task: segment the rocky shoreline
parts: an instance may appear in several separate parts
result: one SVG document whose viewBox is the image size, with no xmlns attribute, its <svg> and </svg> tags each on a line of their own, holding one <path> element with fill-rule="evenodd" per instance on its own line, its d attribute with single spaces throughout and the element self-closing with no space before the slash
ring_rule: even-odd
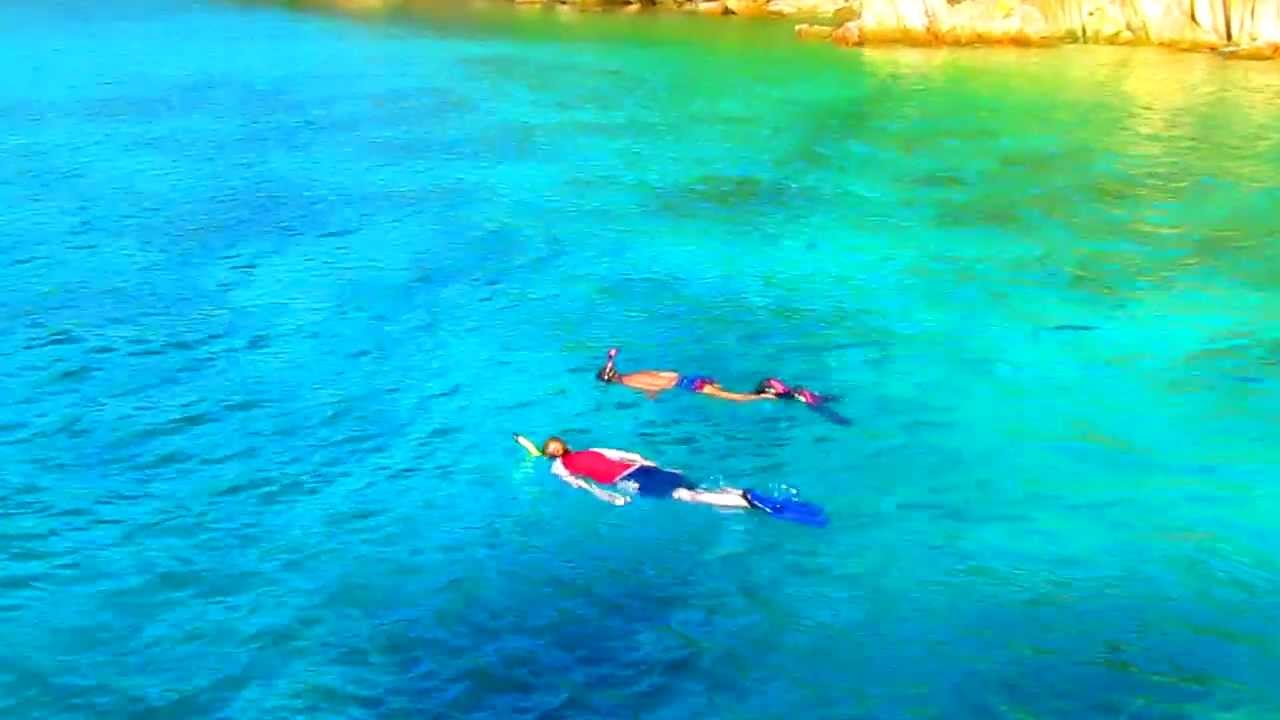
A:
<svg viewBox="0 0 1280 720">
<path fill-rule="evenodd" d="M 902 44 L 932 46 L 1010 45 L 1043 46 L 1070 43 L 1121 45 L 1150 45 L 1189 50 L 1214 51 L 1226 58 L 1258 60 L 1280 59 L 1280 0 L 509 0 L 521 6 L 554 6 L 565 11 L 604 11 L 640 12 L 679 11 L 718 16 L 773 17 L 794 19 L 797 38 L 824 41 L 847 47 L 875 44 Z M 333 6 L 346 10 L 384 10 L 412 4 L 413 0 L 329 0 Z"/>
</svg>

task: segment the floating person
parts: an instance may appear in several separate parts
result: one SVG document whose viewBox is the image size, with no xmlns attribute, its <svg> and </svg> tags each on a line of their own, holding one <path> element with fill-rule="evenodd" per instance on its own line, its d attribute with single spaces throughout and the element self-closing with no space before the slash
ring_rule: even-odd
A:
<svg viewBox="0 0 1280 720">
<path fill-rule="evenodd" d="M 709 489 L 698 486 L 679 472 L 663 468 L 639 454 L 607 448 L 594 448 L 574 451 L 560 437 L 551 437 L 539 448 L 522 435 L 515 434 L 514 439 L 532 455 L 552 458 L 551 471 L 569 485 L 587 491 L 600 500 L 619 506 L 627 504 L 632 497 L 602 487 L 613 487 L 626 490 L 637 496 L 663 499 L 669 498 L 691 503 L 726 508 L 754 509 L 763 511 L 777 518 L 817 527 L 825 527 L 829 521 L 821 507 L 792 498 L 765 495 L 753 490 L 729 488 Z"/>
<path fill-rule="evenodd" d="M 615 365 L 615 359 L 618 351 L 615 347 L 608 352 L 606 363 L 596 374 L 596 378 L 604 383 L 617 384 L 641 391 L 652 398 L 663 392 L 674 389 L 679 389 L 727 400 L 742 402 L 779 399 L 774 395 L 760 392 L 750 393 L 739 393 L 726 390 L 711 377 L 703 375 L 689 375 L 667 370 L 642 370 L 623 374 L 618 371 Z"/>
<path fill-rule="evenodd" d="M 597 379 L 606 383 L 623 385 L 644 392 L 651 398 L 662 392 L 676 388 L 723 399 L 741 402 L 764 400 L 795 399 L 810 407 L 829 420 L 840 425 L 851 425 L 850 421 L 825 405 L 834 398 L 823 396 L 802 387 L 791 387 L 777 378 L 767 378 L 761 381 L 753 393 L 739 393 L 726 390 L 710 377 L 702 375 L 684 375 L 670 370 L 643 370 L 623 374 L 616 369 L 615 361 L 618 349 L 609 349 L 605 365 L 596 374 Z"/>
</svg>

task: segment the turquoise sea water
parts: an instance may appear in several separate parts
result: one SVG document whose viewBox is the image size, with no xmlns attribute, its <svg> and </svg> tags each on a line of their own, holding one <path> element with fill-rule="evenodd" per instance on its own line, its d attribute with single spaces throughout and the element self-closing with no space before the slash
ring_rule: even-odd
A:
<svg viewBox="0 0 1280 720">
<path fill-rule="evenodd" d="M 28 2 L 0 5 L 0 712 L 7 718 L 1280 718 L 1280 528 L 1280 140 L 1280 66 L 1226 64 L 1206 56 L 1077 48 L 1048 51 L 844 51 L 793 42 L 785 25 L 679 18 L 431 12 L 371 22 L 205 2 Z M 508 440 L 512 431 L 637 450 L 707 482 L 794 489 L 829 508 L 833 525 L 819 531 L 754 516 L 643 500 L 617 510 L 559 484 Z M 709 372 L 734 389 L 772 374 L 843 396 L 844 429 L 790 403 L 738 405 L 678 394 L 651 401 L 590 379 L 605 349 L 618 344 L 622 366 Z"/>
</svg>

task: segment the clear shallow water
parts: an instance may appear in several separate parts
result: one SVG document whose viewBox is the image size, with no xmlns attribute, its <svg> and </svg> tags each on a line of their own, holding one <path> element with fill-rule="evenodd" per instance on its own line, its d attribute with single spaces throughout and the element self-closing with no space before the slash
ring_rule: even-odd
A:
<svg viewBox="0 0 1280 720">
<path fill-rule="evenodd" d="M 1203 56 L 1101 50 L 849 53 L 791 42 L 777 25 L 692 20 L 499 14 L 435 15 L 370 24 L 223 4 L 8 3 L 0 11 L 0 398 L 0 707 L 6 717 L 1266 718 L 1280 715 L 1279 577 L 1280 233 L 1276 225 L 1280 67 L 1224 64 Z M 825 532 L 674 504 L 637 503 L 618 511 L 561 487 L 508 441 L 511 430 L 636 449 L 710 482 L 793 485 L 833 513 Z M 623 346 L 622 365 L 706 371 L 737 387 L 772 373 L 844 396 L 845 430 L 786 403 L 743 407 L 675 395 L 653 402 L 595 385 L 589 375 L 610 343 Z"/>
</svg>

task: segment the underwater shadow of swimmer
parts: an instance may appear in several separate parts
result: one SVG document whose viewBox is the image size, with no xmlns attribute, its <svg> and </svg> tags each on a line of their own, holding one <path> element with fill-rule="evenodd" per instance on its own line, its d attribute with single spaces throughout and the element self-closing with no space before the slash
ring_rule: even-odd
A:
<svg viewBox="0 0 1280 720">
<path fill-rule="evenodd" d="M 852 421 L 839 413 L 825 404 L 818 404 L 816 405 L 809 405 L 810 409 L 827 419 L 829 421 L 839 426 L 848 427 L 853 425 Z"/>
</svg>

